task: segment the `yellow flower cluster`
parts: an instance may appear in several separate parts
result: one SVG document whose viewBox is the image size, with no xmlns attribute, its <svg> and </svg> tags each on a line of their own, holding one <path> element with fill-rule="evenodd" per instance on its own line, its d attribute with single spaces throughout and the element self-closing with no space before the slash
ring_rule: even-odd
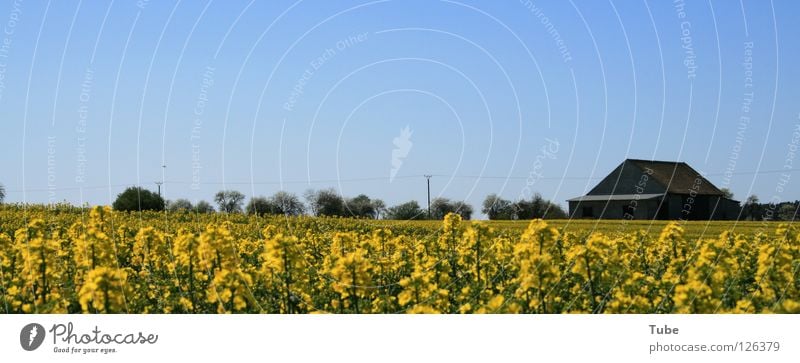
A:
<svg viewBox="0 0 800 363">
<path fill-rule="evenodd" d="M 85 281 L 78 294 L 79 298 L 79 302 L 84 312 L 113 313 L 121 313 L 128 312 L 126 300 L 126 295 L 130 295 L 129 288 L 127 284 L 127 273 L 123 270 L 106 267 L 99 267 L 90 271 L 86 276 Z"/>
<path fill-rule="evenodd" d="M 13 313 L 503 313 L 800 313 L 800 233 L 791 225 L 776 225 L 746 234 L 723 230 L 713 236 L 691 237 L 684 223 L 670 222 L 652 236 L 644 231 L 619 232 L 561 227 L 556 223 L 534 220 L 519 229 L 508 229 L 497 223 L 464 221 L 453 213 L 436 225 L 334 218 L 197 215 L 149 213 L 133 214 L 114 212 L 107 207 L 61 210 L 34 209 L 28 210 L 0 207 L 0 312 Z"/>
</svg>

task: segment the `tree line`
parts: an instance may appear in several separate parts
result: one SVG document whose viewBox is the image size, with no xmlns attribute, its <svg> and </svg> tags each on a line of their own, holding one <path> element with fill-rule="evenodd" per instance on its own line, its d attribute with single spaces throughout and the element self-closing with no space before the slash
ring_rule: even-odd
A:
<svg viewBox="0 0 800 363">
<path fill-rule="evenodd" d="M 344 197 L 333 189 L 309 190 L 304 193 L 303 200 L 295 194 L 280 190 L 271 196 L 255 196 L 245 203 L 246 196 L 237 190 L 223 190 L 216 193 L 213 200 L 217 208 L 205 201 L 200 201 L 194 204 L 187 199 L 165 200 L 158 194 L 142 187 L 130 187 L 118 195 L 112 206 L 115 210 L 126 211 L 135 211 L 148 210 L 177 212 L 186 211 L 201 213 L 211 213 L 217 211 L 224 213 L 243 213 L 255 215 L 276 215 L 297 216 L 301 215 L 350 217 L 368 219 L 416 220 L 435 219 L 443 219 L 448 213 L 457 213 L 464 219 L 472 219 L 474 212 L 473 206 L 465 202 L 441 197 L 431 200 L 430 211 L 414 200 L 388 207 L 383 200 L 371 198 L 363 193 L 353 197 Z M 536 193 L 531 199 L 513 202 L 491 193 L 483 202 L 481 211 L 491 219 L 501 220 L 505 219 L 566 218 L 567 214 L 559 205 L 546 200 Z"/>
<path fill-rule="evenodd" d="M 177 199 L 173 201 L 166 201 L 157 193 L 141 187 L 129 187 L 118 195 L 112 206 L 117 211 L 167 210 L 172 212 L 189 211 L 199 213 L 212 213 L 218 211 L 224 213 L 243 213 L 259 215 L 278 215 L 295 216 L 307 214 L 317 216 L 336 216 L 360 218 L 410 220 L 441 219 L 450 212 L 458 213 L 465 219 L 471 219 L 474 212 L 472 206 L 462 201 L 456 201 L 445 198 L 436 198 L 431 201 L 430 212 L 416 201 L 411 201 L 388 207 L 381 199 L 374 199 L 362 194 L 352 198 L 343 197 L 333 189 L 309 190 L 304 195 L 305 203 L 295 194 L 283 191 L 279 191 L 269 197 L 259 196 L 253 197 L 245 204 L 246 195 L 234 190 L 223 190 L 215 194 L 214 201 L 217 207 L 204 200 L 193 203 L 186 199 Z M 569 217 L 561 206 L 543 198 L 539 193 L 528 199 L 513 201 L 501 197 L 495 194 L 489 194 L 483 201 L 481 211 L 491 220 L 520 220 L 538 218 L 560 219 Z M 774 202 L 762 203 L 756 195 L 750 195 L 742 206 L 740 220 L 765 221 L 796 221 L 800 210 L 800 201 Z M 5 188 L 0 183 L 0 204 L 4 201 L 6 194 Z M 728 189 L 723 188 L 726 197 L 732 199 L 733 195 Z"/>
<path fill-rule="evenodd" d="M 317 216 L 334 216 L 377 219 L 414 220 L 441 219 L 450 212 L 458 213 L 465 219 L 471 219 L 474 212 L 473 207 L 466 202 L 440 198 L 431 199 L 430 212 L 416 201 L 410 201 L 389 207 L 380 199 L 373 199 L 363 194 L 350 198 L 343 197 L 333 189 L 308 190 L 304 195 L 305 204 L 297 195 L 283 191 L 277 192 L 270 197 L 254 197 L 245 205 L 245 195 L 235 190 L 227 190 L 216 193 L 214 199 L 219 211 L 224 213 L 271 214 L 293 216 L 307 214 Z M 545 199 L 538 193 L 529 198 L 515 201 L 502 198 L 496 194 L 490 194 L 483 201 L 481 211 L 491 220 L 521 220 L 538 218 L 553 219 L 567 218 L 568 214 L 561 206 Z M 175 212 L 183 210 L 204 213 L 215 212 L 214 207 L 206 201 L 200 201 L 194 205 L 186 199 L 165 202 L 158 194 L 140 187 L 131 187 L 119 195 L 112 207 L 119 210 L 167 210 Z M 765 221 L 795 221 L 800 210 L 800 201 L 774 202 L 762 203 L 756 195 L 751 195 L 741 207 L 740 220 Z M 725 197 L 733 199 L 733 194 L 724 188 Z M 0 201 L 5 192 L 0 185 Z"/>
<path fill-rule="evenodd" d="M 792 202 L 789 201 L 776 203 L 771 202 L 765 203 L 761 203 L 759 199 L 756 195 L 751 195 L 746 201 L 742 208 L 740 220 L 767 221 L 792 221 L 797 220 L 798 214 L 800 210 L 800 201 L 796 200 Z"/>
</svg>

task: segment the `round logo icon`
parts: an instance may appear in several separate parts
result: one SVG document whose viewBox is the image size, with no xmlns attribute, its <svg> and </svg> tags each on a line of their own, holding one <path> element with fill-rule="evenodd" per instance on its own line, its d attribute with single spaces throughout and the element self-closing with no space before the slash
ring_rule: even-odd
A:
<svg viewBox="0 0 800 363">
<path fill-rule="evenodd" d="M 24 326 L 21 331 L 20 336 L 20 343 L 23 349 L 27 351 L 33 351 L 37 349 L 43 343 L 45 336 L 45 330 L 43 326 L 37 323 L 31 323 Z"/>
</svg>

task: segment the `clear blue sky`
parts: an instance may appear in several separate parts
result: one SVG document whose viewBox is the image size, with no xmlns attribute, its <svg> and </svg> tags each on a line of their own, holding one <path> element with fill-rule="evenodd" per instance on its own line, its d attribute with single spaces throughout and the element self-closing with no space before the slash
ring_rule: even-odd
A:
<svg viewBox="0 0 800 363">
<path fill-rule="evenodd" d="M 800 72 L 798 6 L 796 1 L 607 1 L 202 1 L 100 2 L 4 0 L 0 7 L 0 111 L 2 143 L 0 182 L 7 188 L 7 202 L 64 201 L 107 205 L 127 185 L 139 184 L 155 190 L 155 181 L 164 181 L 166 198 L 209 199 L 223 187 L 254 195 L 270 195 L 281 188 L 299 194 L 309 188 L 334 187 L 348 197 L 362 192 L 394 204 L 412 199 L 425 203 L 425 174 L 434 174 L 431 193 L 479 205 L 485 195 L 495 192 L 514 200 L 532 190 L 558 202 L 582 194 L 626 157 L 685 161 L 742 200 L 749 194 L 784 200 L 800 199 L 800 173 L 794 172 L 779 193 L 781 174 L 772 171 L 800 166 L 788 164 L 794 130 L 800 125 Z M 407 125 L 412 133 L 393 180 L 389 180 L 395 139 Z"/>
</svg>

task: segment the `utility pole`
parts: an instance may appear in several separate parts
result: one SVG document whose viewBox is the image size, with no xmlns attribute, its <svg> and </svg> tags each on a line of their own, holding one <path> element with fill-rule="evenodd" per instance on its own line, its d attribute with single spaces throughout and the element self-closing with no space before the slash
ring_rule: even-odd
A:
<svg viewBox="0 0 800 363">
<path fill-rule="evenodd" d="M 164 181 L 166 169 L 166 165 L 164 164 L 162 164 L 162 179 L 160 182 L 156 182 L 156 183 L 158 186 L 158 191 L 159 197 L 162 197 L 161 192 L 161 185 L 164 184 Z"/>
<path fill-rule="evenodd" d="M 430 191 L 430 177 L 431 179 L 432 175 L 424 175 L 424 176 L 427 180 L 427 203 L 428 215 L 429 219 L 431 215 L 431 210 Z"/>
</svg>

